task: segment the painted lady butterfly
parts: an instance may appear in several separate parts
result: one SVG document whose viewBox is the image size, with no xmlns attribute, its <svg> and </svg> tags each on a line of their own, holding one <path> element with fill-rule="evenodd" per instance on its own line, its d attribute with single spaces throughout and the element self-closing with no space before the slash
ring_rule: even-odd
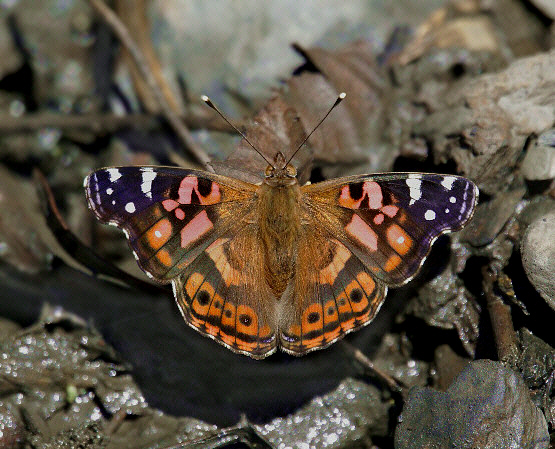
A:
<svg viewBox="0 0 555 449">
<path fill-rule="evenodd" d="M 327 346 L 371 321 L 384 301 L 388 286 L 399 286 L 412 279 L 423 263 L 433 243 L 440 234 L 460 229 L 472 216 L 478 197 L 478 189 L 471 181 L 459 176 L 417 173 L 394 173 L 350 176 L 301 186 L 296 177 L 296 170 L 279 151 L 266 170 L 264 182 L 255 185 L 232 178 L 207 172 L 169 167 L 116 167 L 100 169 L 89 175 L 84 182 L 89 205 L 99 220 L 122 228 L 141 268 L 155 280 L 172 284 L 175 298 L 186 322 L 201 333 L 214 339 L 233 351 L 259 359 L 266 357 L 280 348 L 289 354 L 300 355 Z"/>
</svg>

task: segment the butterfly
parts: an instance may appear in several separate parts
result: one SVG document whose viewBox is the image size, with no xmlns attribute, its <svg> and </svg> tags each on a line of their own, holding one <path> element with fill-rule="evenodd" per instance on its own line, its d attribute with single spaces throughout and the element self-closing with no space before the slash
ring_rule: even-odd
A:
<svg viewBox="0 0 555 449">
<path fill-rule="evenodd" d="M 384 302 L 388 287 L 403 285 L 415 276 L 439 235 L 462 228 L 472 217 L 478 198 L 478 189 L 472 181 L 460 176 L 419 173 L 391 173 L 358 175 L 299 185 L 296 169 L 281 152 L 276 152 L 274 159 L 268 163 L 262 183 L 255 184 L 210 172 L 163 166 L 132 166 L 103 168 L 92 173 L 83 181 L 89 206 L 99 220 L 123 229 L 140 267 L 150 278 L 162 283 L 171 283 L 176 301 L 185 321 L 193 328 L 235 352 L 260 360 L 279 349 L 297 356 L 326 347 L 349 333 L 370 323 Z"/>
</svg>

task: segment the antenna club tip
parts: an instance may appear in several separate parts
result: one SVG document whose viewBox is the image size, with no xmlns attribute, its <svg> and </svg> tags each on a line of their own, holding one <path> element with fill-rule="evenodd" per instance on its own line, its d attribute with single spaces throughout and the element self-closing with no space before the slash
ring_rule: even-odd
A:
<svg viewBox="0 0 555 449">
<path fill-rule="evenodd" d="M 341 92 L 338 97 L 341 101 L 342 100 L 348 95 L 344 92 Z"/>
<path fill-rule="evenodd" d="M 204 102 L 208 103 L 210 101 L 209 97 L 205 95 L 201 95 L 201 100 Z"/>
</svg>

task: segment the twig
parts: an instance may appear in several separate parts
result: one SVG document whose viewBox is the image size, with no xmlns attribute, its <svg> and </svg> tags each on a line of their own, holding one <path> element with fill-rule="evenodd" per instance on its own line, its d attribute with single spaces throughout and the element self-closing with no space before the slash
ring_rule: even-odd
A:
<svg viewBox="0 0 555 449">
<path fill-rule="evenodd" d="M 105 427 L 105 433 L 109 436 L 113 435 L 120 427 L 128 415 L 127 412 L 123 407 L 115 413 L 107 423 Z"/>
<path fill-rule="evenodd" d="M 4 114 L 0 115 L 0 133 L 5 134 L 18 133 L 38 130 L 44 128 L 58 128 L 64 130 L 89 130 L 96 133 L 103 133 L 112 132 L 118 129 L 129 126 L 136 126 L 142 128 L 152 128 L 156 126 L 156 121 L 151 115 L 143 114 L 118 115 L 114 114 L 99 114 L 95 113 L 85 114 L 70 114 L 52 113 L 48 112 L 46 113 L 40 113 L 26 114 L 20 117 L 15 117 L 8 114 Z"/>
<path fill-rule="evenodd" d="M 204 150 L 195 142 L 190 133 L 177 114 L 173 110 L 166 100 L 153 75 L 149 69 L 145 58 L 141 51 L 134 41 L 126 27 L 116 14 L 101 0 L 88 0 L 91 5 L 95 10 L 106 22 L 127 49 L 134 60 L 136 65 L 160 106 L 163 115 L 185 146 L 195 158 L 200 163 L 209 171 L 213 171 L 213 168 L 209 165 L 210 159 Z"/>
<path fill-rule="evenodd" d="M 496 344 L 499 360 L 503 362 L 514 363 L 518 356 L 518 352 L 517 339 L 512 320 L 510 307 L 504 303 L 500 296 L 495 293 L 493 285 L 497 276 L 486 266 L 482 268 L 483 280 L 483 290 L 486 298 L 488 310 Z"/>
<path fill-rule="evenodd" d="M 158 120 L 149 114 L 137 114 L 121 115 L 109 113 L 66 114 L 46 112 L 27 114 L 20 117 L 15 117 L 9 114 L 0 114 L 0 134 L 12 134 L 38 130 L 44 128 L 58 128 L 64 130 L 89 130 L 96 133 L 109 133 L 125 127 L 133 126 L 143 129 L 152 129 L 158 126 Z M 190 129 L 209 129 L 214 131 L 235 132 L 232 128 L 213 114 L 207 107 L 205 112 L 188 112 L 186 116 L 181 118 Z"/>
<path fill-rule="evenodd" d="M 408 392 L 407 388 L 404 384 L 378 368 L 374 364 L 364 353 L 349 343 L 343 340 L 342 343 L 349 353 L 352 354 L 356 361 L 362 365 L 366 369 L 372 373 L 386 384 L 390 390 L 401 395 L 404 400 Z"/>
<path fill-rule="evenodd" d="M 164 97 L 174 112 L 180 116 L 184 114 L 185 109 L 183 103 L 179 101 L 180 96 L 176 94 L 163 73 L 161 65 L 150 38 L 150 23 L 147 14 L 149 0 L 117 0 L 113 2 L 114 11 L 126 27 L 135 43 L 144 57 L 146 63 Z M 138 67 L 132 62 L 132 57 L 128 51 L 125 51 L 125 58 L 130 69 L 132 78 L 138 94 L 146 110 L 152 113 L 160 113 L 160 106 L 154 97 L 153 93 L 148 87 L 144 78 L 139 71 Z"/>
<path fill-rule="evenodd" d="M 247 421 L 246 417 L 242 417 L 241 421 L 235 426 L 222 429 L 210 437 L 206 437 L 192 442 L 179 444 L 165 447 L 162 449 L 213 449 L 227 447 L 231 445 L 235 446 L 238 443 L 242 443 L 251 449 L 273 449 L 273 446 L 260 435 L 252 425 Z"/>
<path fill-rule="evenodd" d="M 45 177 L 38 169 L 34 169 L 33 174 L 41 193 L 44 197 L 43 205 L 45 217 L 48 227 L 62 248 L 76 261 L 81 265 L 92 271 L 97 277 L 103 277 L 115 283 L 128 285 L 147 292 L 158 295 L 165 290 L 162 286 L 154 285 L 137 278 L 115 266 L 110 262 L 97 255 L 92 249 L 80 241 L 78 237 L 72 232 L 59 211 L 56 204 L 53 193 Z"/>
</svg>

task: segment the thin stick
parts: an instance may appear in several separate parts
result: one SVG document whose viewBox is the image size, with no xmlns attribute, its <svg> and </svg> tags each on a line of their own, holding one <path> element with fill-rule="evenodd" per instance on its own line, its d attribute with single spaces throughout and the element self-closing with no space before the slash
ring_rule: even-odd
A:
<svg viewBox="0 0 555 449">
<path fill-rule="evenodd" d="M 495 293 L 494 286 L 497 277 L 494 270 L 485 266 L 482 268 L 483 282 L 482 280 L 483 289 L 486 299 L 499 360 L 503 362 L 514 363 L 518 357 L 519 352 L 516 333 L 513 325 L 510 307 L 504 303 L 501 297 Z"/>
<path fill-rule="evenodd" d="M 112 29 L 122 43 L 127 49 L 134 60 L 137 67 L 153 94 L 156 100 L 159 104 L 163 115 L 174 130 L 184 145 L 196 159 L 200 163 L 208 170 L 214 172 L 213 168 L 209 164 L 210 158 L 200 146 L 193 139 L 189 131 L 168 103 L 149 68 L 145 58 L 141 51 L 134 41 L 126 27 L 116 14 L 101 0 L 88 0 L 91 5 Z"/>
<path fill-rule="evenodd" d="M 105 133 L 115 131 L 123 127 L 136 126 L 147 129 L 159 126 L 157 121 L 151 114 L 133 114 L 121 115 L 110 113 L 105 113 L 65 114 L 45 112 L 26 114 L 19 117 L 15 117 L 8 114 L 0 114 L 0 133 L 5 134 L 12 134 L 31 131 L 35 131 L 42 128 L 57 128 L 65 130 L 89 130 L 96 133 Z"/>
<path fill-rule="evenodd" d="M 302 142 L 293 154 L 285 164 L 283 168 L 284 168 L 290 163 L 293 158 L 301 148 L 307 141 L 316 130 L 323 122 L 328 116 L 336 106 L 338 106 L 341 102 L 346 96 L 346 92 L 341 92 L 335 102 L 324 116 L 307 136 Z"/>
<path fill-rule="evenodd" d="M 264 155 L 264 154 L 257 149 L 248 139 L 243 132 L 242 132 L 232 124 L 216 106 L 212 102 L 206 95 L 202 95 L 201 98 L 207 105 L 220 115 L 225 122 L 235 129 L 235 130 L 266 162 L 274 168 L 276 168 Z"/>
<path fill-rule="evenodd" d="M 65 114 L 46 112 L 38 112 L 15 117 L 9 114 L 0 114 L 0 134 L 15 134 L 50 127 L 65 130 L 83 130 L 98 133 L 106 133 L 115 131 L 122 128 L 133 126 L 145 129 L 153 129 L 159 126 L 159 120 L 151 114 L 141 113 L 121 115 L 112 113 L 101 113 Z M 188 111 L 182 119 L 190 129 L 206 129 L 224 132 L 233 132 L 234 129 L 218 119 L 216 120 L 212 113 L 205 114 L 200 111 Z"/>
<path fill-rule="evenodd" d="M 369 371 L 373 373 L 387 385 L 391 391 L 399 393 L 405 400 L 408 392 L 407 387 L 401 382 L 397 380 L 385 372 L 376 367 L 374 363 L 363 353 L 358 349 L 344 340 L 342 342 L 343 346 L 355 359 L 360 364 Z"/>
</svg>

